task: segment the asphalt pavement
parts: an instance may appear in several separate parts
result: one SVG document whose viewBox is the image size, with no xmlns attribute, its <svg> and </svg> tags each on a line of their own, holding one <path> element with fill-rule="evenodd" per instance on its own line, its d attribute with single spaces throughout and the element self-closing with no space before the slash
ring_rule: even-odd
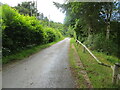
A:
<svg viewBox="0 0 120 90">
<path fill-rule="evenodd" d="M 9 64 L 3 67 L 2 78 L 2 87 L 5 88 L 74 88 L 75 85 L 74 80 L 74 79 L 71 74 L 68 57 L 68 51 L 70 43 L 70 38 L 65 38 L 65 39 L 37 53 L 23 60 L 15 62 L 16 63 Z"/>
</svg>

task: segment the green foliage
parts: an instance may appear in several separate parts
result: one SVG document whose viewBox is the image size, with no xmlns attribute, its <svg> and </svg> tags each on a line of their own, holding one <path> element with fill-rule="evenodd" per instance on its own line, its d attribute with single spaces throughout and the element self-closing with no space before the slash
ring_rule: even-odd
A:
<svg viewBox="0 0 120 90">
<path fill-rule="evenodd" d="M 45 29 L 47 36 L 47 40 L 48 42 L 52 42 L 58 40 L 59 38 L 63 38 L 62 37 L 61 33 L 57 30 L 56 30 L 53 28 L 46 27 Z"/>
<path fill-rule="evenodd" d="M 59 30 L 56 30 L 56 38 L 58 38 L 56 39 L 63 38 L 63 36 Z"/>
<path fill-rule="evenodd" d="M 66 34 L 70 37 L 75 37 L 74 34 L 75 33 L 73 28 L 70 26 L 69 25 L 67 32 L 66 30 Z"/>
<path fill-rule="evenodd" d="M 3 46 L 3 56 L 7 56 L 8 55 L 13 54 L 24 49 L 35 46 L 36 45 L 44 44 L 50 42 L 52 42 L 62 37 L 59 35 L 61 35 L 59 31 L 58 32 L 55 30 L 51 28 L 47 29 L 47 30 L 41 25 L 39 20 L 37 20 L 34 16 L 30 17 L 31 16 L 26 16 L 19 14 L 16 10 L 12 8 L 7 5 L 2 5 L 2 19 L 3 25 L 2 30 Z M 58 33 L 60 34 L 57 34 Z"/>
<path fill-rule="evenodd" d="M 54 3 L 58 9 L 59 8 L 66 13 L 66 15 L 64 23 L 67 27 L 72 27 L 76 33 L 76 38 L 82 42 L 86 43 L 88 46 L 92 47 L 92 49 L 99 51 L 101 51 L 111 55 L 112 54 L 118 57 L 120 57 L 120 49 L 118 45 L 120 44 L 120 36 L 118 28 L 120 28 L 120 20 L 118 19 L 119 15 L 119 8 L 120 2 L 69 2 L 69 0 L 68 1 L 68 3 L 64 4 Z M 102 36 L 101 34 L 102 32 Z"/>
<path fill-rule="evenodd" d="M 13 7 L 18 10 L 20 14 L 28 15 L 33 16 L 35 16 L 37 13 L 37 9 L 35 5 L 35 2 L 30 1 L 28 2 L 23 2 L 20 4 L 16 5 L 18 6 Z"/>
<path fill-rule="evenodd" d="M 47 37 L 48 41 L 48 42 L 52 42 L 56 40 L 56 34 L 54 29 L 52 28 L 45 28 L 48 38 Z"/>
<path fill-rule="evenodd" d="M 112 55 L 117 56 L 118 48 L 117 42 L 116 44 L 115 41 L 111 40 L 113 39 L 109 40 L 105 40 L 106 37 L 104 33 L 98 33 L 100 34 L 91 35 L 90 34 L 84 43 L 85 44 L 92 50 L 98 51 L 99 52 L 103 52 L 108 55 Z"/>
</svg>

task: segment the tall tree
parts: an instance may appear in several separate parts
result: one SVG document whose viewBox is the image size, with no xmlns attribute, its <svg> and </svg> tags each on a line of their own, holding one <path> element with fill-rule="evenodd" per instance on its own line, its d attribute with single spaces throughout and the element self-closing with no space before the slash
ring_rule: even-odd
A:
<svg viewBox="0 0 120 90">
<path fill-rule="evenodd" d="M 39 12 L 38 11 L 35 5 L 35 2 L 30 1 L 28 2 L 21 2 L 23 3 L 16 5 L 18 6 L 13 7 L 16 8 L 19 12 L 20 13 L 26 15 L 27 14 L 31 16 L 35 15 Z"/>
<path fill-rule="evenodd" d="M 112 54 L 110 53 L 118 54 L 118 41 L 119 41 L 118 37 L 119 35 L 117 34 L 119 30 L 118 30 L 117 26 L 118 28 L 120 20 L 119 18 L 120 14 L 119 15 L 120 9 L 119 11 L 120 2 L 68 2 L 71 0 L 67 0 L 67 3 L 62 4 L 56 3 L 54 1 L 54 5 L 59 9 L 66 14 L 65 20 L 64 23 L 65 25 L 70 26 L 75 30 L 77 38 L 78 39 L 81 41 L 85 41 L 85 44 L 89 39 L 89 42 L 94 43 L 93 47 L 96 49 L 103 51 L 105 51 L 107 53 Z M 119 56 L 120 56 L 120 55 L 116 55 Z M 115 46 L 112 46 L 113 45 Z M 114 48 L 115 47 L 117 48 Z"/>
</svg>

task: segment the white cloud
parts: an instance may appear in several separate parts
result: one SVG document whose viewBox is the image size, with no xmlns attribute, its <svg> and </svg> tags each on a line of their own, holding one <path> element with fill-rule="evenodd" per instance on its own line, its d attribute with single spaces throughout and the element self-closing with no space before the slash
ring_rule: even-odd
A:
<svg viewBox="0 0 120 90">
<path fill-rule="evenodd" d="M 62 22 L 62 24 L 65 16 L 62 12 L 61 12 L 53 5 L 53 1 L 55 2 L 64 3 L 64 0 L 38 0 L 37 1 L 37 8 L 39 12 L 43 13 L 45 16 L 49 17 L 50 14 L 50 20 L 52 20 L 56 22 Z M 11 6 L 15 6 L 19 3 L 23 2 L 24 1 L 34 1 L 32 0 L 3 0 L 5 1 L 1 0 L 3 1 L 0 0 L 0 2 L 5 3 Z M 36 1 L 36 0 L 33 0 L 35 1 Z"/>
</svg>

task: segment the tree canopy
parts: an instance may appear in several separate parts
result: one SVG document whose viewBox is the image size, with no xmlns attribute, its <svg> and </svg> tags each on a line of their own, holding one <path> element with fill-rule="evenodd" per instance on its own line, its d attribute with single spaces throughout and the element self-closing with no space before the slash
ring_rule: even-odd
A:
<svg viewBox="0 0 120 90">
<path fill-rule="evenodd" d="M 54 5 L 61 11 L 66 14 L 66 16 L 64 22 L 65 25 L 68 26 L 72 27 L 72 28 L 76 33 L 76 38 L 82 42 L 83 42 L 87 45 L 91 47 L 91 49 L 93 49 L 99 51 L 104 52 L 107 54 L 112 54 L 117 56 L 120 57 L 119 52 L 120 50 L 118 46 L 120 43 L 118 42 L 120 39 L 118 34 L 120 26 L 120 22 L 119 15 L 120 17 L 119 10 L 120 2 L 69 2 L 69 0 L 68 1 L 68 3 L 60 4 L 56 2 L 54 2 Z"/>
</svg>

